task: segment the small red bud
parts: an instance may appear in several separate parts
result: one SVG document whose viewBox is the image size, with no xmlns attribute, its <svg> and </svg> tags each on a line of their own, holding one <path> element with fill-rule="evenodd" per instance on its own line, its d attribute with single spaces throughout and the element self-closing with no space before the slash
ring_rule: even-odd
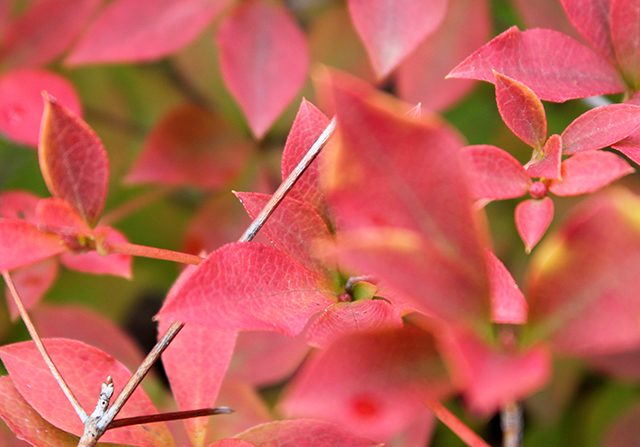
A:
<svg viewBox="0 0 640 447">
<path fill-rule="evenodd" d="M 529 192 L 532 198 L 537 199 L 541 199 L 547 196 L 548 188 L 546 184 L 540 181 L 535 181 L 530 187 Z"/>
</svg>

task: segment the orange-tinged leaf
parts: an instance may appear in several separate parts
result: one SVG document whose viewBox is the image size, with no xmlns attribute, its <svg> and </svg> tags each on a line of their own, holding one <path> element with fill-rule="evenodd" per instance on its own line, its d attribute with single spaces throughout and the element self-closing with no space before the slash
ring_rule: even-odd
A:
<svg viewBox="0 0 640 447">
<path fill-rule="evenodd" d="M 131 183 L 150 183 L 174 186 L 194 186 L 207 189 L 214 189 L 225 185 L 235 177 L 243 166 L 252 146 L 250 142 L 236 134 L 231 127 L 218 116 L 197 106 L 188 104 L 177 107 L 164 116 L 151 132 L 144 144 L 138 159 L 127 176 L 127 181 Z"/>
<path fill-rule="evenodd" d="M 8 376 L 2 376 L 0 379 L 0 416 L 11 429 L 18 438 L 40 447 L 74 447 L 79 439 L 52 425 L 40 416 L 24 399 L 20 394 Z"/>
<path fill-rule="evenodd" d="M 379 444 L 352 434 L 339 425 L 317 420 L 295 419 L 266 423 L 248 430 L 238 435 L 239 439 L 245 442 L 244 444 L 223 444 L 219 447 L 242 447 L 252 445 L 259 447 L 268 447 L 276 445 L 280 447 L 332 447 L 336 446 L 347 447 L 370 447 L 379 446 Z M 218 447 L 215 442 L 212 447 Z"/>
<path fill-rule="evenodd" d="M 89 226 L 94 226 L 100 217 L 106 199 L 109 170 L 107 154 L 99 138 L 89 126 L 51 95 L 45 94 L 45 110 L 42 121 L 39 144 L 39 155 L 40 167 L 47 186 L 52 194 L 71 204 Z"/>
<path fill-rule="evenodd" d="M 220 50 L 220 67 L 224 81 L 246 117 L 252 132 L 258 139 L 262 138 L 273 123 L 300 90 L 306 78 L 309 60 L 308 48 L 304 35 L 286 9 L 278 4 L 262 0 L 249 0 L 238 5 L 230 16 L 223 22 L 215 38 Z"/>
<path fill-rule="evenodd" d="M 65 79 L 54 73 L 40 69 L 17 69 L 3 73 L 0 77 L 0 132 L 15 142 L 32 146 L 37 146 L 40 126 L 44 108 L 41 93 L 44 89 L 59 98 L 70 110 L 79 115 L 81 111 L 80 103 L 73 86 Z"/>
<path fill-rule="evenodd" d="M 46 420 L 57 427 L 79 436 L 83 431 L 83 425 L 50 372 L 33 342 L 23 342 L 0 347 L 0 356 L 15 386 L 24 399 Z M 112 377 L 115 387 L 114 394 L 117 395 L 132 375 L 123 365 L 104 352 L 78 341 L 63 339 L 46 339 L 44 343 L 49 353 L 63 376 L 85 409 L 94 409 L 101 385 L 108 376 Z M 119 428 L 108 432 L 100 439 L 106 442 L 112 442 L 144 447 L 151 445 L 161 447 L 174 445 L 165 424 L 146 424 L 137 426 Z M 125 417 L 152 414 L 158 412 L 142 389 L 138 387 L 119 415 Z"/>
<path fill-rule="evenodd" d="M 441 399 L 451 390 L 444 365 L 435 349 L 434 338 L 430 333 L 413 328 L 402 328 L 371 332 L 355 333 L 339 339 L 307 362 L 289 385 L 280 406 L 288 416 L 313 417 L 338 423 L 354 433 L 380 442 L 386 441 L 405 428 L 419 415 L 424 413 L 424 400 L 428 398 Z"/>
<path fill-rule="evenodd" d="M 56 235 L 39 231 L 36 225 L 25 221 L 0 219 L 0 270 L 11 270 L 41 261 L 60 253 L 66 251 L 66 247 L 60 243 L 60 238 Z"/>
<path fill-rule="evenodd" d="M 110 62 L 139 62 L 157 59 L 172 53 L 185 46 L 200 34 L 226 6 L 230 4 L 230 0 L 155 0 L 151 2 L 144 0 L 117 0 L 106 6 L 84 35 L 68 57 L 66 62 L 71 65 L 92 64 Z"/>
<path fill-rule="evenodd" d="M 503 120 L 507 125 L 522 141 L 536 149 L 541 149 L 546 139 L 547 131 L 547 123 L 544 108 L 540 100 L 531 89 L 524 84 L 494 71 L 495 79 L 496 98 L 499 112 Z"/>
<path fill-rule="evenodd" d="M 489 305 L 482 237 L 472 211 L 472 201 L 456 154 L 463 144 L 444 122 L 432 115 L 417 121 L 397 111 L 403 107 L 357 80 L 336 74 L 330 81 L 338 123 L 337 134 L 328 147 L 326 181 L 339 228 L 337 248 L 341 263 L 361 275 L 373 274 L 400 295 L 408 298 L 421 311 L 456 320 L 488 321 Z"/>
<path fill-rule="evenodd" d="M 227 244 L 210 254 L 207 258 L 185 282 L 172 300 L 166 302 L 158 315 L 159 319 L 167 319 L 212 326 L 221 329 L 254 330 L 276 330 L 290 336 L 296 335 L 303 329 L 311 315 L 325 308 L 334 301 L 335 296 L 327 280 L 314 273 L 276 249 L 262 244 L 245 242 Z"/>
<path fill-rule="evenodd" d="M 420 42 L 437 29 L 445 15 L 447 7 L 447 0 L 396 0 L 391 2 L 384 0 L 349 0 L 348 5 L 353 22 L 366 48 L 375 70 L 380 78 L 386 77 Z"/>
</svg>

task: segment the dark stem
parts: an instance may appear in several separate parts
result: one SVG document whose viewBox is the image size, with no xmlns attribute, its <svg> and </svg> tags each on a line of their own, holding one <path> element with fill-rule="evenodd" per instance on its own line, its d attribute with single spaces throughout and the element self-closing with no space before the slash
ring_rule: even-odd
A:
<svg viewBox="0 0 640 447">
<path fill-rule="evenodd" d="M 216 407 L 212 408 L 206 408 L 202 409 L 173 412 L 169 412 L 160 414 L 132 417 L 113 420 L 107 427 L 107 430 L 122 427 L 149 423 L 173 421 L 176 420 L 181 420 L 198 417 L 222 414 L 229 414 L 234 411 L 227 407 Z"/>
</svg>

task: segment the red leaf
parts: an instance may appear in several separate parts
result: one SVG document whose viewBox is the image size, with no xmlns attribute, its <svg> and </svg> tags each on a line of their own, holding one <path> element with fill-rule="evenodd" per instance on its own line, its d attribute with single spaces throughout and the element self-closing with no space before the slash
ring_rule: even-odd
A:
<svg viewBox="0 0 640 447">
<path fill-rule="evenodd" d="M 449 392 L 449 386 L 444 367 L 435 349 L 433 337 L 429 333 L 413 328 L 406 328 L 365 333 L 355 333 L 340 339 L 306 363 L 291 383 L 280 406 L 289 415 L 318 418 L 338 423 L 358 435 L 384 442 L 406 428 L 418 415 L 425 414 L 424 400 L 430 398 L 439 399 Z"/>
<path fill-rule="evenodd" d="M 45 65 L 58 57 L 72 44 L 87 22 L 101 4 L 101 0 L 47 0 L 33 3 L 25 13 L 13 21 L 6 31 L 0 56 L 4 64 L 11 66 L 34 66 Z M 57 92 L 46 89 L 55 95 Z"/>
<path fill-rule="evenodd" d="M 519 197 L 527 193 L 531 184 L 530 178 L 520 163 L 515 158 L 505 151 L 497 147 L 489 145 L 477 145 L 464 147 L 459 153 L 460 160 L 474 198 L 497 200 Z"/>
<path fill-rule="evenodd" d="M 72 305 L 61 305 L 53 306 L 44 304 L 37 307 L 31 313 L 32 320 L 42 338 L 66 338 L 81 341 L 109 353 L 128 368 L 133 369 L 137 368 L 144 358 L 141 349 L 132 338 L 117 325 L 101 314 L 83 307 Z"/>
<path fill-rule="evenodd" d="M 636 131 L 623 140 L 617 143 L 612 145 L 612 148 L 619 151 L 637 164 L 640 164 L 640 132 Z"/>
<path fill-rule="evenodd" d="M 113 62 L 141 62 L 157 59 L 179 50 L 195 39 L 230 2 L 226 0 L 155 0 L 152 4 L 145 0 L 118 0 L 107 5 L 67 58 L 67 63 L 73 65 Z"/>
<path fill-rule="evenodd" d="M 449 73 L 448 77 L 476 79 L 494 83 L 493 70 L 520 81 L 533 90 L 540 99 L 558 102 L 602 94 L 621 92 L 626 89 L 615 69 L 592 50 L 569 37 L 555 31 L 542 29 L 534 29 L 520 32 L 517 27 L 512 27 L 498 36 L 471 55 Z"/>
<path fill-rule="evenodd" d="M 535 151 L 531 160 L 525 166 L 527 174 L 532 177 L 549 179 L 554 180 L 561 180 L 561 170 L 562 152 L 563 148 L 562 139 L 559 135 L 555 134 L 548 139 L 543 148 L 539 151 Z"/>
<path fill-rule="evenodd" d="M 283 181 L 290 174 L 320 135 L 329 124 L 329 119 L 311 103 L 303 99 L 287 139 L 282 156 L 281 168 Z M 314 208 L 323 217 L 328 218 L 327 204 L 320 188 L 319 173 L 319 162 L 316 160 L 311 164 L 289 192 L 288 197 L 299 200 Z"/>
<path fill-rule="evenodd" d="M 40 232 L 35 225 L 24 221 L 16 220 L 8 220 L 0 219 L 0 271 L 5 270 L 11 270 L 31 264 L 49 258 L 66 250 L 65 246 L 61 245 L 59 237 L 54 234 Z"/>
<path fill-rule="evenodd" d="M 580 116 L 569 125 L 562 134 L 563 148 L 565 154 L 569 154 L 600 149 L 622 140 L 628 136 L 640 126 L 640 106 L 629 104 L 612 104 L 592 109 Z"/>
<path fill-rule="evenodd" d="M 387 2 L 383 0 L 349 0 L 348 5 L 354 25 L 366 48 L 374 68 L 380 78 L 384 78 L 410 53 L 416 48 L 419 43 L 438 28 L 445 15 L 447 7 L 447 0 L 397 0 L 393 2 Z"/>
<path fill-rule="evenodd" d="M 26 441 L 33 445 L 45 447 L 73 447 L 79 442 L 77 438 L 55 427 L 42 418 L 24 399 L 17 390 L 8 376 L 2 376 L 0 379 L 0 416 L 18 438 Z"/>
<path fill-rule="evenodd" d="M 640 286 L 640 234 L 638 230 L 636 213 L 640 212 L 640 203 L 636 197 L 618 190 L 588 199 L 567 219 L 538 251 L 529 265 L 527 295 L 529 303 L 529 323 L 533 334 L 551 339 L 555 349 L 576 355 L 593 355 L 636 348 L 640 342 L 640 327 L 637 323 L 637 316 L 640 312 L 640 300 L 637 292 Z"/>
<path fill-rule="evenodd" d="M 640 5 L 637 1 L 621 0 L 610 0 L 610 23 L 611 37 L 617 62 L 627 82 L 635 92 L 640 86 Z"/>
<path fill-rule="evenodd" d="M 310 206 L 296 200 L 285 197 L 262 228 L 264 233 L 274 245 L 278 249 L 308 269 L 325 278 L 330 279 L 332 266 L 325 262 L 319 257 L 316 247 L 319 242 L 333 239 L 324 220 Z M 262 210 L 271 196 L 265 194 L 251 193 L 236 193 L 251 218 L 255 219 L 256 215 Z"/>
<path fill-rule="evenodd" d="M 611 38 L 612 31 L 610 26 L 611 4 L 610 0 L 587 1 L 579 0 L 560 0 L 563 6 L 569 19 L 575 27 L 579 30 L 583 37 L 593 45 L 611 64 L 615 64 L 615 58 L 613 46 Z"/>
<path fill-rule="evenodd" d="M 391 303 L 381 299 L 367 299 L 350 302 L 338 302 L 328 307 L 313 323 L 307 332 L 306 338 L 309 345 L 323 349 L 328 347 L 332 343 L 342 337 L 347 336 L 355 332 L 399 328 L 403 326 L 402 318 L 399 312 Z"/>
<path fill-rule="evenodd" d="M 295 372 L 310 350 L 304 338 L 304 332 L 295 337 L 287 337 L 277 332 L 241 332 L 238 336 L 233 358 L 229 369 L 228 376 L 249 386 L 257 388 L 281 383 Z"/>
<path fill-rule="evenodd" d="M 471 209 L 471 202 L 457 158 L 457 150 L 462 146 L 458 138 L 438 117 L 430 116 L 419 122 L 405 115 L 401 105 L 379 94 L 355 79 L 336 75 L 330 83 L 336 106 L 338 130 L 328 150 L 326 181 L 338 224 L 342 230 L 337 243 L 341 264 L 361 273 L 375 275 L 398 294 L 409 299 L 421 311 L 459 320 L 478 318 L 487 322 L 489 307 L 482 242 Z"/>
<path fill-rule="evenodd" d="M 422 103 L 427 110 L 438 111 L 447 108 L 460 99 L 475 85 L 475 81 L 446 79 L 445 77 L 458 62 L 486 42 L 490 36 L 491 20 L 487 0 L 449 0 L 448 10 L 443 22 L 436 32 L 430 36 L 399 65 L 396 75 L 399 97 L 411 103 Z M 464 28 L 464 33 L 459 32 Z"/>
<path fill-rule="evenodd" d="M 518 204 L 515 211 L 515 221 L 518 232 L 525 245 L 526 252 L 530 253 L 533 248 L 540 240 L 545 233 L 553 218 L 554 212 L 554 208 L 553 201 L 548 196 L 541 199 L 528 199 Z"/>
<path fill-rule="evenodd" d="M 232 243 L 224 246 L 210 254 L 180 289 L 173 300 L 166 302 L 159 314 L 159 318 L 213 326 L 220 329 L 255 330 L 276 330 L 292 337 L 302 330 L 311 315 L 325 308 L 336 299 L 327 281 L 299 264 L 278 250 L 258 243 Z"/>
<path fill-rule="evenodd" d="M 40 167 L 47 186 L 53 195 L 66 201 L 76 209 L 88 225 L 94 226 L 100 217 L 106 197 L 109 169 L 106 151 L 95 132 L 83 121 L 51 96 L 45 95 L 45 110 L 42 121 L 39 146 L 39 155 Z"/>
<path fill-rule="evenodd" d="M 582 37 L 568 19 L 561 3 L 557 0 L 539 0 L 535 2 L 528 0 L 515 0 L 513 3 L 519 16 L 527 27 L 525 28 L 540 28 L 553 29 L 559 31 L 576 39 L 581 39 Z"/>
<path fill-rule="evenodd" d="M 233 330 L 220 330 L 215 328 L 194 324 L 186 324 L 162 356 L 163 365 L 171 385 L 171 390 L 180 410 L 188 410 L 215 406 L 219 389 L 228 367 L 235 343 L 237 331 Z M 195 418 L 184 421 L 194 446 L 203 445 L 208 423 L 208 418 Z M 170 325 L 169 321 L 162 320 L 158 326 L 159 336 L 163 334 Z"/>
<path fill-rule="evenodd" d="M 254 135 L 261 139 L 275 120 L 300 90 L 306 78 L 309 58 L 305 37 L 289 13 L 282 6 L 262 0 L 250 0 L 237 6 L 233 13 L 222 24 L 216 36 L 216 40 L 220 51 L 220 67 L 225 83 L 243 111 Z"/>
<path fill-rule="evenodd" d="M 42 297 L 48 290 L 56 279 L 58 271 L 58 263 L 52 259 L 48 259 L 36 264 L 30 265 L 14 271 L 11 276 L 20 297 L 26 309 L 30 310 L 39 302 Z M 19 315 L 18 310 L 8 288 L 5 288 L 5 295 L 12 319 L 16 319 Z"/>
<path fill-rule="evenodd" d="M 532 90 L 524 84 L 494 71 L 495 77 L 496 100 L 499 112 L 503 120 L 507 125 L 522 141 L 536 149 L 541 149 L 546 139 L 547 131 L 546 115 L 542 103 Z"/>
<path fill-rule="evenodd" d="M 280 447 L 372 447 L 380 445 L 350 433 L 340 426 L 327 422 L 316 420 L 296 419 L 298 420 L 278 421 L 263 424 L 241 433 L 238 437 L 247 442 L 243 444 L 224 444 L 220 447 L 242 447 L 253 444 L 257 447 L 268 447 L 276 445 Z M 219 447 L 216 443 L 214 443 L 214 447 Z"/>
<path fill-rule="evenodd" d="M 507 403 L 521 400 L 541 388 L 549 379 L 551 375 L 551 356 L 549 350 L 544 346 L 535 347 L 524 352 L 501 350 L 490 348 L 474 336 L 464 333 L 455 333 L 451 331 L 443 350 L 449 357 L 453 376 L 463 388 L 465 400 L 471 410 L 485 416 L 497 412 L 500 407 Z"/>
<path fill-rule="evenodd" d="M 251 147 L 250 143 L 234 133 L 229 125 L 212 113 L 193 105 L 188 104 L 173 109 L 156 125 L 149 135 L 137 160 L 127 177 L 127 181 L 133 183 L 151 183 L 175 186 L 194 186 L 207 189 L 219 188 L 233 179 L 244 165 L 246 158 Z"/>
<path fill-rule="evenodd" d="M 83 430 L 82 424 L 48 369 L 33 342 L 24 342 L 0 347 L 0 356 L 15 386 L 24 399 L 46 420 L 57 427 L 79 436 Z M 106 353 L 77 341 L 65 339 L 49 339 L 44 341 L 46 348 L 63 376 L 85 409 L 94 408 L 100 388 L 100 384 L 110 375 L 115 385 L 114 395 L 117 395 L 132 375 L 125 367 Z M 106 432 L 101 441 L 145 447 L 149 445 L 159 446 L 169 446 L 173 444 L 165 424 L 147 424 L 138 426 L 125 427 Z M 157 411 L 142 389 L 138 387 L 118 416 L 124 417 L 155 414 Z"/>
<path fill-rule="evenodd" d="M 40 198 L 29 192 L 16 190 L 17 191 L 5 191 L 0 194 L 0 217 L 8 219 L 20 219 L 35 223 L 38 223 L 35 215 L 37 205 L 40 200 Z"/>
<path fill-rule="evenodd" d="M 513 278 L 502 262 L 490 251 L 486 250 L 487 258 L 489 269 L 489 279 L 491 294 L 492 316 L 492 322 L 499 324 L 522 324 L 526 323 L 528 306 L 524 296 Z"/>
<path fill-rule="evenodd" d="M 81 114 L 80 102 L 72 85 L 65 79 L 53 73 L 38 69 L 19 69 L 4 73 L 0 78 L 0 132 L 10 139 L 18 143 L 30 145 L 35 147 L 38 143 L 39 130 L 44 109 L 41 92 L 45 90 L 56 96 L 76 114 Z"/>
<path fill-rule="evenodd" d="M 553 181 L 549 186 L 549 190 L 553 193 L 560 196 L 568 196 L 584 194 L 594 192 L 618 179 L 636 171 L 624 159 L 613 153 L 600 151 L 590 151 L 576 154 L 562 162 L 562 180 L 558 181 Z"/>
<path fill-rule="evenodd" d="M 101 275 L 105 274 L 119 276 L 124 278 L 131 279 L 131 272 L 132 256 L 121 254 L 113 254 L 103 255 L 96 251 L 92 251 L 85 253 L 76 253 L 68 252 L 64 253 L 59 257 L 62 264 L 71 269 L 83 272 Z M 105 241 L 110 242 L 127 242 L 126 238 L 119 232 L 109 227 L 100 226 L 96 228 L 94 234 L 100 234 L 101 242 Z"/>
</svg>

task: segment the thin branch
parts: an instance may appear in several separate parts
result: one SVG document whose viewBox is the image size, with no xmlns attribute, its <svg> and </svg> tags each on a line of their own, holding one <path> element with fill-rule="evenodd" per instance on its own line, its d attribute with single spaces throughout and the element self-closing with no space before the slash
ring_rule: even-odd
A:
<svg viewBox="0 0 640 447">
<path fill-rule="evenodd" d="M 522 408 L 520 404 L 516 402 L 510 402 L 502 407 L 500 412 L 501 428 L 503 435 L 503 447 L 520 447 L 522 438 L 523 426 L 523 419 Z"/>
<path fill-rule="evenodd" d="M 103 215 L 100 220 L 100 225 L 112 225 L 131 214 L 165 196 L 169 193 L 173 191 L 171 188 L 155 188 L 137 195 L 132 199 L 121 204 Z"/>
<path fill-rule="evenodd" d="M 64 379 L 50 356 L 38 334 L 25 308 L 12 280 L 8 271 L 2 271 L 2 275 L 7 286 L 14 300 L 23 321 L 27 329 L 37 348 L 52 374 L 83 423 L 88 420 L 88 415 Z"/>
<path fill-rule="evenodd" d="M 300 177 L 319 153 L 335 130 L 336 122 L 334 117 L 298 164 L 281 184 L 262 210 L 256 217 L 249 227 L 241 237 L 239 241 L 249 241 L 253 239 L 259 230 Z"/>
<path fill-rule="evenodd" d="M 199 256 L 186 253 L 163 249 L 151 247 L 124 242 L 103 241 L 102 246 L 109 254 L 116 253 L 129 255 L 177 262 L 194 265 L 198 265 L 205 259 Z"/>
<path fill-rule="evenodd" d="M 426 402 L 426 406 L 431 410 L 436 417 L 450 429 L 469 447 L 490 447 L 490 445 L 486 442 L 461 421 L 443 405 L 439 402 L 434 400 Z"/>
<path fill-rule="evenodd" d="M 160 414 L 132 417 L 113 420 L 107 427 L 107 430 L 122 427 L 150 423 L 171 421 L 188 419 L 198 417 L 232 413 L 234 411 L 227 407 L 214 407 L 212 408 L 206 408 L 202 409 L 173 412 L 169 412 Z"/>
</svg>

